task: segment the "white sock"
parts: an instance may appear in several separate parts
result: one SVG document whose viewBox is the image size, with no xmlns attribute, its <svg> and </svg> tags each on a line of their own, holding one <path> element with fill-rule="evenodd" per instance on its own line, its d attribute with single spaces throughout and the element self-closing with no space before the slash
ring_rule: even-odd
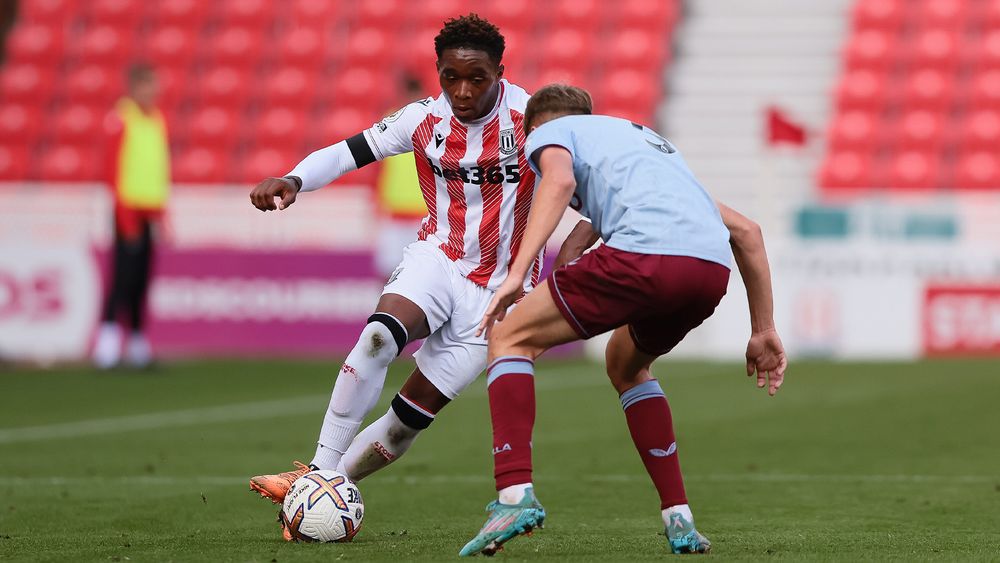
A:
<svg viewBox="0 0 1000 563">
<path fill-rule="evenodd" d="M 353 441 L 337 467 L 337 471 L 345 474 L 352 480 L 356 482 L 394 462 L 408 450 L 421 431 L 405 425 L 390 407 L 387 413 L 364 429 Z"/>
<path fill-rule="evenodd" d="M 511 485 L 500 490 L 498 494 L 499 503 L 510 505 L 519 503 L 523 499 L 525 492 L 528 488 L 532 487 L 532 483 L 527 483 L 523 484 Z"/>
<path fill-rule="evenodd" d="M 358 342 L 348 356 L 338 375 L 321 430 L 317 449 L 312 464 L 322 469 L 335 469 L 357 433 L 364 418 L 377 402 L 383 386 L 388 366 L 397 354 L 397 345 L 388 327 L 380 322 L 371 322 L 363 330 Z"/>
<path fill-rule="evenodd" d="M 131 333 L 126 345 L 126 358 L 129 364 L 133 366 L 140 367 L 150 364 L 152 360 L 152 353 L 150 343 L 141 332 L 136 331 Z"/>
<path fill-rule="evenodd" d="M 671 522 L 671 516 L 675 514 L 679 515 L 692 525 L 694 523 L 693 514 L 688 504 L 682 504 L 669 507 L 666 509 L 662 510 L 662 517 L 665 524 L 669 529 Z"/>
<path fill-rule="evenodd" d="M 93 360 L 96 366 L 102 369 L 108 369 L 117 365 L 121 361 L 122 345 L 122 332 L 117 323 L 111 322 L 103 322 L 99 328 L 93 355 Z"/>
</svg>

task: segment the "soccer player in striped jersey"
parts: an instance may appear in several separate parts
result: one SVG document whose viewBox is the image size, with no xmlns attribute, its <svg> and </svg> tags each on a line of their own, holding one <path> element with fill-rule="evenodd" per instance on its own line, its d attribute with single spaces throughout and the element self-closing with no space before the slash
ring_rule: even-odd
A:
<svg viewBox="0 0 1000 563">
<path fill-rule="evenodd" d="M 250 194 L 251 203 L 262 211 L 288 208 L 299 194 L 323 187 L 343 174 L 390 156 L 412 151 L 428 213 L 398 268 L 389 278 L 377 306 L 338 375 L 310 467 L 342 471 L 356 481 L 393 462 L 406 452 L 420 431 L 428 427 L 436 415 L 486 368 L 486 341 L 475 332 L 497 285 L 507 276 L 508 263 L 519 255 L 536 179 L 524 156 L 524 111 L 529 95 L 521 88 L 503 79 L 504 38 L 493 24 L 472 14 L 447 21 L 435 41 L 441 96 L 415 101 L 355 136 L 310 154 L 285 177 L 265 179 Z M 408 342 L 427 338 L 415 355 L 417 367 L 394 398 L 387 413 L 358 434 L 363 419 L 379 400 L 388 366 Z M 252 477 L 250 488 L 279 504 L 294 480 L 310 469 L 298 463 L 295 471 Z M 542 254 L 536 253 L 522 289 L 529 291 L 538 280 Z"/>
<path fill-rule="evenodd" d="M 507 315 L 508 308 L 521 294 L 523 280 L 530 275 L 531 264 L 520 257 L 514 259 L 479 328 L 489 332 L 488 390 L 493 428 L 494 474 L 499 498 L 488 505 L 490 515 L 478 534 L 461 550 L 460 555 L 493 554 L 507 541 L 542 525 L 546 515 L 532 487 L 531 435 L 534 422 L 534 359 L 555 345 L 613 331 L 606 352 L 607 374 L 619 395 L 633 442 L 657 491 L 670 551 L 674 553 L 705 553 L 711 543 L 695 529 L 683 484 L 670 409 L 662 389 L 650 372 L 652 361 L 668 352 L 712 314 L 726 292 L 733 255 L 747 290 L 752 331 L 746 354 L 748 376 L 757 373 L 757 385 L 775 395 L 783 380 L 787 359 L 774 325 L 770 271 L 759 226 L 711 198 L 671 143 L 647 127 L 618 118 L 593 115 L 589 93 L 568 85 L 549 85 L 534 93 L 526 109 L 527 140 L 525 152 L 541 179 L 522 245 L 531 252 L 543 247 L 568 205 L 593 222 L 582 221 L 569 237 L 559 257 L 566 262 Z M 581 256 L 599 237 L 606 244 Z"/>
</svg>

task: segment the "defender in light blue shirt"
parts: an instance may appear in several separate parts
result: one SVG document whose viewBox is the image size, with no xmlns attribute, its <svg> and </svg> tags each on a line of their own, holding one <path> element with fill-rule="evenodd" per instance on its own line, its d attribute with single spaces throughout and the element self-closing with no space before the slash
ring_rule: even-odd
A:
<svg viewBox="0 0 1000 563">
<path fill-rule="evenodd" d="M 552 346 L 612 331 L 605 354 L 608 377 L 617 391 L 634 444 L 658 493 L 669 550 L 674 553 L 705 553 L 712 547 L 708 539 L 697 531 L 684 488 L 669 405 L 658 382 L 649 374 L 653 360 L 669 351 L 713 313 L 728 289 L 731 254 L 735 258 L 748 293 L 752 334 L 746 350 L 746 375 L 757 374 L 757 385 L 774 395 L 782 383 L 787 361 L 774 324 L 770 274 L 761 231 L 755 223 L 714 200 L 702 188 L 672 144 L 648 128 L 618 118 L 592 115 L 592 102 L 588 92 L 568 85 L 547 85 L 529 99 L 524 116 L 527 160 L 540 177 L 520 247 L 478 328 L 489 333 L 487 386 L 493 425 L 494 476 L 499 497 L 488 505 L 489 518 L 459 555 L 493 554 L 506 542 L 542 526 L 547 515 L 532 485 L 532 429 L 534 418 L 534 360 Z M 562 218 L 568 204 L 593 221 L 581 221 L 564 242 L 550 276 L 507 313 L 519 297 L 533 260 Z M 601 237 L 606 244 L 586 252 Z"/>
<path fill-rule="evenodd" d="M 596 115 L 572 115 L 557 118 L 541 125 L 528 136 L 525 150 L 530 166 L 541 176 L 537 162 L 537 151 L 548 146 L 558 146 L 566 149 L 572 156 L 576 187 L 570 206 L 592 221 L 595 232 L 611 247 L 636 253 L 689 256 L 730 266 L 730 235 L 715 203 L 691 172 L 681 155 L 671 143 L 647 127 L 619 118 Z"/>
</svg>

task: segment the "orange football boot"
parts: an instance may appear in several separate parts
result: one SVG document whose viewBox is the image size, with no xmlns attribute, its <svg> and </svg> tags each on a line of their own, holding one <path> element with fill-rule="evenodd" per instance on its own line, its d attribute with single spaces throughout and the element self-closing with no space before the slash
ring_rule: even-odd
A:
<svg viewBox="0 0 1000 563">
<path fill-rule="evenodd" d="M 296 480 L 312 470 L 310 467 L 298 461 L 293 462 L 297 469 L 272 475 L 263 475 L 255 476 L 250 479 L 250 490 L 255 491 L 265 498 L 270 499 L 273 503 L 278 504 L 282 503 L 288 491 Z"/>
</svg>

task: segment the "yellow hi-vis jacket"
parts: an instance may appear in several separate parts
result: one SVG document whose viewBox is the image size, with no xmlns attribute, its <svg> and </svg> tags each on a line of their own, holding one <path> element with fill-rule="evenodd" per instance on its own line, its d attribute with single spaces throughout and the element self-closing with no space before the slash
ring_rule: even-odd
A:
<svg viewBox="0 0 1000 563">
<path fill-rule="evenodd" d="M 419 184 L 413 154 L 405 153 L 390 157 L 382 161 L 382 167 L 377 182 L 378 197 L 380 209 L 389 216 L 400 218 L 422 218 L 428 213 Z"/>
<path fill-rule="evenodd" d="M 169 152 L 166 127 L 162 114 L 157 109 L 147 115 L 131 98 L 123 98 L 117 103 L 116 112 L 123 124 L 122 136 L 116 162 L 115 179 L 116 194 L 119 204 L 129 208 L 151 210 L 164 209 L 169 195 L 170 177 Z"/>
</svg>

